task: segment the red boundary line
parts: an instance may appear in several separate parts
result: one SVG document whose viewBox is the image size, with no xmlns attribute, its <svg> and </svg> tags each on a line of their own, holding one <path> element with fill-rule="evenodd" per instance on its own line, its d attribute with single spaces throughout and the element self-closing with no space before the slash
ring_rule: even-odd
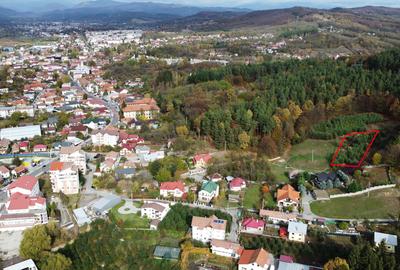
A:
<svg viewBox="0 0 400 270">
<path fill-rule="evenodd" d="M 332 167 L 340 167 L 355 168 L 359 168 L 364 160 L 365 160 L 376 138 L 380 132 L 380 130 L 371 129 L 373 130 L 369 130 L 362 132 L 352 132 L 345 135 L 342 138 L 337 149 L 334 154 L 330 163 L 331 168 Z M 347 138 L 352 136 L 359 135 L 372 134 L 370 133 L 375 133 L 375 134 L 368 145 L 362 157 L 357 164 L 345 164 L 347 163 L 341 164 L 336 164 L 334 163 L 344 143 L 347 139 Z"/>
</svg>

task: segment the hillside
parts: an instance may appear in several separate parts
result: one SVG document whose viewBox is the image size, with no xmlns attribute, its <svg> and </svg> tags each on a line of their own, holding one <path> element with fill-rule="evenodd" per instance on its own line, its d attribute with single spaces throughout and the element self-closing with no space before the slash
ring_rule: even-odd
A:
<svg viewBox="0 0 400 270">
<path fill-rule="evenodd" d="M 348 9 L 342 8 L 337 8 L 328 10 L 302 7 L 295 7 L 282 9 L 262 10 L 238 14 L 227 18 L 222 14 L 214 14 L 212 18 L 207 17 L 200 13 L 190 17 L 186 17 L 176 21 L 167 22 L 162 25 L 166 28 L 190 28 L 193 30 L 201 30 L 205 31 L 216 30 L 229 30 L 241 28 L 247 28 L 265 26 L 276 26 L 299 22 L 315 23 L 328 22 L 336 23 L 348 27 L 355 25 L 370 27 L 374 27 L 379 26 L 385 30 L 388 27 L 394 30 L 400 29 L 400 8 L 375 7 L 367 6 L 364 7 Z"/>
</svg>

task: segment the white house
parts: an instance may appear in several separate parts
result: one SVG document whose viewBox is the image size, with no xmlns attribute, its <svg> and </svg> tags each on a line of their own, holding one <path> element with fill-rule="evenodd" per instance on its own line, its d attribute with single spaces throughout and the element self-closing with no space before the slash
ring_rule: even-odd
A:
<svg viewBox="0 0 400 270">
<path fill-rule="evenodd" d="M 239 258 L 243 250 L 243 248 L 240 244 L 224 240 L 212 239 L 211 242 L 211 247 L 212 253 L 221 256 L 237 259 Z"/>
<path fill-rule="evenodd" d="M 376 246 L 378 246 L 383 242 L 387 251 L 391 253 L 394 253 L 396 248 L 398 244 L 397 239 L 397 235 L 387 234 L 378 232 L 374 232 L 374 242 Z"/>
<path fill-rule="evenodd" d="M 79 175 L 78 168 L 71 162 L 53 162 L 50 166 L 50 178 L 53 192 L 62 192 L 67 195 L 71 194 L 75 194 L 79 193 Z"/>
<path fill-rule="evenodd" d="M 258 248 L 260 249 L 252 250 L 244 250 L 241 255 L 238 264 L 238 270 L 274 270 L 275 268 L 274 256 L 262 248 Z"/>
<path fill-rule="evenodd" d="M 214 215 L 210 217 L 203 217 L 193 216 L 191 225 L 192 227 L 192 238 L 205 243 L 211 241 L 211 239 L 215 239 L 224 240 L 225 238 L 225 233 L 227 224 L 226 220 L 219 219 Z"/>
<path fill-rule="evenodd" d="M 238 192 L 245 188 L 246 188 L 246 183 L 244 179 L 237 177 L 238 178 L 234 178 L 233 180 L 229 182 L 229 189 L 234 192 Z"/>
<path fill-rule="evenodd" d="M 305 240 L 307 233 L 307 224 L 306 224 L 299 222 L 295 222 L 291 221 L 289 222 L 288 231 L 288 239 L 292 241 L 303 242 L 305 242 Z"/>
<path fill-rule="evenodd" d="M 145 203 L 141 208 L 141 217 L 146 217 L 153 220 L 155 219 L 162 220 L 167 214 L 170 209 L 168 204 L 158 203 L 151 202 L 149 203 Z"/>
<path fill-rule="evenodd" d="M 210 181 L 206 181 L 204 182 L 203 183 L 201 189 L 198 194 L 198 199 L 199 201 L 209 203 L 214 197 L 218 197 L 219 193 L 219 185 L 214 182 Z"/>
<path fill-rule="evenodd" d="M 167 197 L 181 198 L 185 192 L 185 187 L 183 182 L 179 181 L 174 181 L 176 182 L 164 182 L 160 184 L 160 196 L 162 197 L 169 198 Z"/>
<path fill-rule="evenodd" d="M 7 179 L 11 176 L 10 171 L 6 166 L 2 165 L 1 167 L 0 165 L 0 174 L 3 179 Z"/>
<path fill-rule="evenodd" d="M 77 166 L 80 171 L 85 174 L 86 172 L 86 154 L 83 150 L 82 151 L 80 146 L 73 146 L 69 147 L 61 147 L 59 155 L 60 155 L 60 161 L 63 162 L 71 162 L 76 166 Z"/>
</svg>

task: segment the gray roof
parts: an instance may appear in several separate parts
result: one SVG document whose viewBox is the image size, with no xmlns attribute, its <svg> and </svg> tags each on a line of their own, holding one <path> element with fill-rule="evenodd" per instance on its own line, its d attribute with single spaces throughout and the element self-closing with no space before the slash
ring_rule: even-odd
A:
<svg viewBox="0 0 400 270">
<path fill-rule="evenodd" d="M 180 252 L 180 248 L 169 247 L 163 246 L 156 246 L 155 250 L 154 251 L 154 257 L 164 259 L 178 259 L 179 257 Z"/>
<path fill-rule="evenodd" d="M 385 241 L 386 244 L 389 245 L 397 246 L 397 236 L 395 235 L 387 234 L 378 232 L 374 232 L 374 242 L 377 243 L 382 243 L 380 242 Z"/>
<path fill-rule="evenodd" d="M 277 270 L 309 270 L 309 266 L 304 265 L 295 263 L 291 263 L 280 261 L 279 260 L 279 264 Z"/>
<path fill-rule="evenodd" d="M 117 169 L 116 171 L 116 174 L 122 175 L 126 175 L 133 174 L 135 173 L 135 169 L 133 168 L 125 168 L 121 169 Z"/>
<path fill-rule="evenodd" d="M 119 203 L 120 203 L 121 199 L 120 197 L 113 195 L 109 195 L 105 197 L 103 197 L 95 201 L 91 206 L 96 212 L 102 212 L 100 213 L 106 212 L 115 206 Z"/>
<path fill-rule="evenodd" d="M 290 233 L 296 233 L 306 235 L 307 233 L 307 224 L 306 224 L 299 222 L 291 222 L 293 221 L 289 222 L 288 231 Z"/>
<path fill-rule="evenodd" d="M 14 140 L 19 140 L 23 138 L 27 138 L 29 139 L 34 137 L 35 136 L 41 136 L 41 129 L 40 125 L 29 125 L 31 126 L 26 126 L 10 128 L 5 128 L 0 130 L 0 139 L 7 138 L 5 139 Z"/>
</svg>

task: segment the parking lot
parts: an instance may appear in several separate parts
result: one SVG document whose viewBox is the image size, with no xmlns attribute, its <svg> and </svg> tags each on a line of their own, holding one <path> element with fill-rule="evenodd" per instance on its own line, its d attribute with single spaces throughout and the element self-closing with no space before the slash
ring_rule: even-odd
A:
<svg viewBox="0 0 400 270">
<path fill-rule="evenodd" d="M 19 246 L 22 239 L 22 231 L 15 231 L 11 232 L 0 232 L 0 253 L 2 258 L 5 259 L 10 259 L 13 257 L 18 256 L 19 252 Z"/>
</svg>

